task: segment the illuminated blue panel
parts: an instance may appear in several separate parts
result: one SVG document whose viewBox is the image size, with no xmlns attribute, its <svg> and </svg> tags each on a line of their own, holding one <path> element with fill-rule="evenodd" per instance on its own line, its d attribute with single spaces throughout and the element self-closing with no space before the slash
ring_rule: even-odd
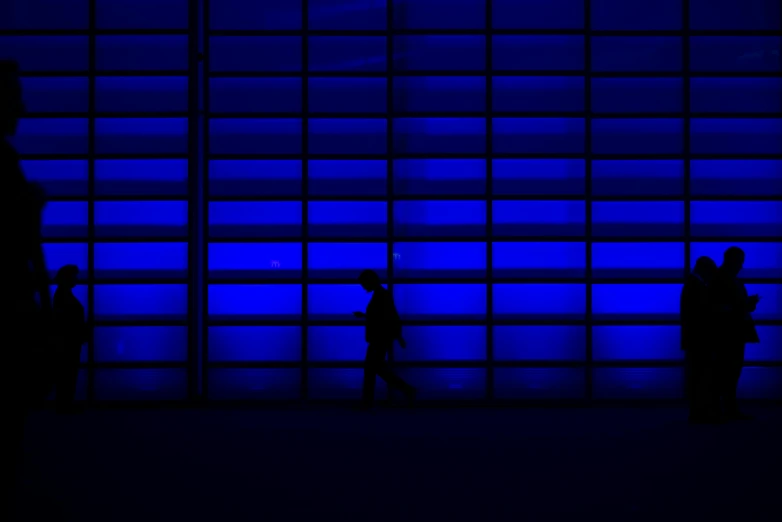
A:
<svg viewBox="0 0 782 522">
<path fill-rule="evenodd" d="M 486 286 L 482 284 L 394 284 L 394 296 L 396 305 L 402 320 L 475 320 L 486 319 Z"/>
<path fill-rule="evenodd" d="M 386 30 L 386 0 L 308 0 L 309 29 L 318 30 Z"/>
<path fill-rule="evenodd" d="M 94 286 L 95 312 L 95 319 L 100 321 L 105 320 L 139 321 L 148 320 L 186 320 L 188 315 L 188 286 L 184 284 L 115 284 L 109 285 L 99 284 Z"/>
<path fill-rule="evenodd" d="M 691 70 L 698 72 L 774 72 L 782 70 L 779 51 L 782 38 L 776 37 L 754 36 L 700 36 L 691 38 Z"/>
<path fill-rule="evenodd" d="M 301 387 L 301 371 L 297 369 L 244 369 L 212 368 L 208 370 L 209 388 L 209 398 L 213 400 L 290 400 L 299 398 Z"/>
<path fill-rule="evenodd" d="M 244 278 L 269 279 L 298 278 L 302 276 L 302 247 L 300 243 L 211 243 L 208 247 L 208 274 L 210 278 L 219 279 L 240 279 Z"/>
<path fill-rule="evenodd" d="M 313 368 L 308 371 L 308 397 L 314 399 L 331 400 L 344 399 L 357 400 L 361 398 L 363 381 L 363 369 L 347 369 Z M 376 381 L 375 398 L 379 399 L 386 396 L 387 388 L 384 382 L 378 377 Z"/>
<path fill-rule="evenodd" d="M 68 154 L 73 155 L 86 154 L 88 150 L 88 120 L 84 118 L 69 118 L 65 119 L 45 118 L 23 118 L 20 122 L 17 135 L 10 138 L 10 142 L 20 154 Z"/>
<path fill-rule="evenodd" d="M 683 81 L 679 78 L 592 78 L 592 110 L 601 113 L 619 113 L 636 112 L 651 113 L 680 112 L 683 108 Z M 697 99 L 693 96 L 693 102 Z"/>
<path fill-rule="evenodd" d="M 398 154 L 423 153 L 437 154 L 442 153 L 468 153 L 481 154 L 486 152 L 486 120 L 482 118 L 396 118 L 393 126 L 394 140 L 394 152 Z"/>
<path fill-rule="evenodd" d="M 99 71 L 127 71 L 131 70 L 158 71 L 187 70 L 189 65 L 188 44 L 188 36 L 96 36 L 96 66 Z"/>
<path fill-rule="evenodd" d="M 740 112 L 747 113 L 752 112 L 763 113 L 782 112 L 782 79 L 778 78 L 691 78 L 691 111 L 696 112 L 706 112 L 723 113 Z"/>
<path fill-rule="evenodd" d="M 302 309 L 302 292 L 301 285 L 294 284 L 272 285 L 260 285 L 210 284 L 208 291 L 208 312 L 210 320 L 288 320 L 300 318 Z"/>
<path fill-rule="evenodd" d="M 218 30 L 287 30 L 300 29 L 302 20 L 302 0 L 264 0 L 260 2 L 256 0 L 220 0 L 216 2 L 211 2 L 209 16 L 211 30 Z"/>
<path fill-rule="evenodd" d="M 89 101 L 89 83 L 88 78 L 62 78 L 52 77 L 46 78 L 32 77 L 20 78 L 24 95 L 25 108 L 28 113 L 49 112 L 87 112 Z"/>
<path fill-rule="evenodd" d="M 592 160 L 592 190 L 594 195 L 610 196 L 625 195 L 639 196 L 650 195 L 682 195 L 684 188 L 684 162 L 680 160 Z"/>
<path fill-rule="evenodd" d="M 675 321 L 679 319 L 680 305 L 681 284 L 593 284 L 592 304 L 593 308 L 593 318 L 600 320 L 670 320 Z"/>
<path fill-rule="evenodd" d="M 694 195 L 741 195 L 745 196 L 758 195 L 768 196 L 773 195 L 782 196 L 782 160 L 691 160 L 691 190 Z"/>
<path fill-rule="evenodd" d="M 500 361 L 584 361 L 586 356 L 586 329 L 582 326 L 494 326 L 494 359 Z"/>
<path fill-rule="evenodd" d="M 395 243 L 393 253 L 395 277 L 408 278 L 427 278 L 431 279 L 446 278 L 471 278 L 486 277 L 486 244 L 479 242 L 450 242 L 424 243 L 416 242 L 414 243 Z"/>
<path fill-rule="evenodd" d="M 677 72 L 682 70 L 682 45 L 680 37 L 660 37 L 638 36 L 622 37 L 604 36 L 602 37 L 592 37 L 592 62 L 593 70 L 598 72 L 615 71 L 638 71 Z"/>
<path fill-rule="evenodd" d="M 229 36 L 227 37 L 211 37 L 210 42 L 210 67 L 212 72 L 257 72 L 264 71 L 289 72 L 302 71 L 302 38 L 298 36 L 251 36 L 241 37 Z"/>
<path fill-rule="evenodd" d="M 385 154 L 387 142 L 386 136 L 387 126 L 387 119 L 309 119 L 309 154 Z"/>
<path fill-rule="evenodd" d="M 302 166 L 300 160 L 214 160 L 209 162 L 209 191 L 212 196 L 223 196 L 240 195 L 244 196 L 271 195 L 300 195 L 302 191 Z"/>
<path fill-rule="evenodd" d="M 354 311 L 364 311 L 371 297 L 357 282 L 353 284 L 321 284 L 308 286 L 308 310 L 309 318 L 316 320 L 350 320 Z"/>
<path fill-rule="evenodd" d="M 691 259 L 693 263 L 698 257 L 707 256 L 713 259 L 718 265 L 722 262 L 724 253 L 730 246 L 737 246 L 745 252 L 746 257 L 741 274 L 741 278 L 782 278 L 782 243 L 749 243 L 741 242 L 737 243 L 711 242 L 706 243 L 695 242 L 691 243 Z"/>
<path fill-rule="evenodd" d="M 492 201 L 493 233 L 497 236 L 580 236 L 585 234 L 585 224 L 586 210 L 584 201 Z"/>
<path fill-rule="evenodd" d="M 690 28 L 698 30 L 776 30 L 780 29 L 780 3 L 776 0 L 690 0 Z"/>
<path fill-rule="evenodd" d="M 188 274 L 188 243 L 137 243 L 94 243 L 94 271 L 96 278 L 185 278 Z"/>
<path fill-rule="evenodd" d="M 386 37 L 382 36 L 319 36 L 317 37 L 309 37 L 309 71 L 386 71 Z"/>
<path fill-rule="evenodd" d="M 586 247 L 584 243 L 569 242 L 565 243 L 547 242 L 536 243 L 532 242 L 519 243 L 505 242 L 494 242 L 492 246 L 493 274 L 494 278 L 533 278 L 537 277 L 576 278 L 584 277 L 586 269 Z"/>
<path fill-rule="evenodd" d="M 451 77 L 398 77 L 394 79 L 394 110 L 398 112 L 484 112 L 486 107 L 486 79 L 481 77 L 449 76 Z"/>
<path fill-rule="evenodd" d="M 543 3 L 539 0 L 492 0 L 492 24 L 495 29 L 582 29 L 584 25 L 584 0 L 547 0 Z"/>
<path fill-rule="evenodd" d="M 494 194 L 510 195 L 545 194 L 559 194 L 568 195 L 583 194 L 585 190 L 585 160 L 553 159 L 549 160 L 533 159 L 501 159 L 493 161 L 492 181 Z"/>
<path fill-rule="evenodd" d="M 592 28 L 596 30 L 675 30 L 682 29 L 682 0 L 591 0 L 591 16 Z"/>
<path fill-rule="evenodd" d="M 104 112 L 183 112 L 188 110 L 188 77 L 97 77 L 96 82 L 96 111 Z"/>
<path fill-rule="evenodd" d="M 22 169 L 28 181 L 39 183 L 44 189 L 48 196 L 86 196 L 88 192 L 88 162 L 83 160 L 27 160 L 21 162 Z"/>
<path fill-rule="evenodd" d="M 457 36 L 417 35 L 415 36 L 395 36 L 393 40 L 394 70 L 399 71 L 483 71 L 485 67 L 485 46 L 486 42 L 484 36 Z"/>
<path fill-rule="evenodd" d="M 222 362 L 231 361 L 301 361 L 301 327 L 294 326 L 210 326 L 208 330 L 208 352 L 209 360 Z"/>
<path fill-rule="evenodd" d="M 583 319 L 586 309 L 586 287 L 582 284 L 494 284 L 493 289 L 493 310 L 495 319 L 505 320 L 526 319 L 553 320 L 576 320 Z"/>
<path fill-rule="evenodd" d="M 80 29 L 87 29 L 89 22 L 89 0 L 71 0 L 67 2 L 60 0 L 4 0 L 0 6 L 0 30 L 14 30 L 69 29 L 73 30 Z"/>
<path fill-rule="evenodd" d="M 583 111 L 585 106 L 584 79 L 576 77 L 493 77 L 493 111 L 522 112 L 568 112 Z"/>
<path fill-rule="evenodd" d="M 211 78 L 209 87 L 210 97 L 210 111 L 214 113 L 232 112 L 237 113 L 252 113 L 297 112 L 301 111 L 302 89 L 302 80 L 298 78 Z"/>
<path fill-rule="evenodd" d="M 97 0 L 96 7 L 96 20 L 98 29 L 188 29 L 189 19 L 188 0 L 166 0 L 162 2 L 158 0 Z"/>
<path fill-rule="evenodd" d="M 187 399 L 188 383 L 187 369 L 99 369 L 94 372 L 95 399 L 100 400 L 113 401 L 134 400 L 183 400 Z"/>
<path fill-rule="evenodd" d="M 95 122 L 96 138 L 95 137 L 96 151 L 101 154 L 188 154 L 188 118 L 97 118 Z"/>
<path fill-rule="evenodd" d="M 139 196 L 148 195 L 186 195 L 188 191 L 188 160 L 95 160 L 95 195 L 135 195 Z"/>
<path fill-rule="evenodd" d="M 656 242 L 652 243 L 592 243 L 592 273 L 594 277 L 615 279 L 628 278 L 662 278 L 683 277 L 685 266 L 684 260 L 685 252 L 684 243 L 667 243 Z"/>
<path fill-rule="evenodd" d="M 358 326 L 336 327 L 308 327 L 308 343 L 307 356 L 309 361 L 363 361 L 366 355 L 367 345 L 365 341 L 365 333 L 362 320 L 356 320 Z M 363 306 L 355 306 L 356 310 L 363 310 Z M 346 315 L 341 318 L 346 319 Z"/>
<path fill-rule="evenodd" d="M 405 349 L 395 349 L 394 354 L 395 361 L 482 361 L 486 359 L 486 328 L 482 326 L 412 326 L 404 328 L 404 338 L 408 343 Z"/>
<path fill-rule="evenodd" d="M 486 234 L 486 202 L 482 201 L 396 201 L 394 209 L 394 234 L 400 237 L 441 237 L 482 236 Z"/>
<path fill-rule="evenodd" d="M 598 399 L 678 399 L 683 398 L 683 368 L 593 368 L 593 398 Z"/>
<path fill-rule="evenodd" d="M 760 339 L 760 343 L 754 344 L 749 344 L 745 354 L 746 361 L 753 361 L 782 362 L 782 327 L 778 326 L 773 326 L 757 325 L 756 330 Z"/>
<path fill-rule="evenodd" d="M 465 368 L 461 369 L 439 368 L 400 368 L 397 373 L 405 380 L 417 388 L 417 399 L 426 400 L 478 400 L 486 398 L 486 368 Z"/>
<path fill-rule="evenodd" d="M 540 71 L 579 71 L 584 69 L 584 37 L 580 36 L 504 35 L 502 36 L 493 36 L 492 47 L 492 65 L 494 71 L 521 71 L 525 70 Z"/>
<path fill-rule="evenodd" d="M 109 327 L 99 326 L 94 329 L 95 357 L 96 362 L 147 362 L 152 361 L 159 362 L 186 361 L 188 353 L 188 334 L 187 327 L 171 326 L 156 327 L 140 326 L 115 326 Z"/>
<path fill-rule="evenodd" d="M 308 243 L 308 274 L 310 278 L 357 278 L 361 271 L 365 269 L 373 269 L 382 278 L 387 277 L 387 243 Z"/>
<path fill-rule="evenodd" d="M 756 367 L 748 366 L 743 369 L 739 382 L 737 394 L 739 398 L 758 399 L 782 399 L 782 368 L 778 367 Z"/>
<path fill-rule="evenodd" d="M 302 124 L 300 119 L 240 119 L 212 118 L 209 125 L 210 141 L 210 152 L 214 154 L 300 154 L 302 150 Z"/>
<path fill-rule="evenodd" d="M 208 209 L 209 221 L 209 236 L 216 237 L 295 237 L 301 235 L 302 202 L 272 202 L 211 202 Z"/>
<path fill-rule="evenodd" d="M 584 144 L 585 120 L 581 118 L 493 118 L 493 151 L 497 153 L 584 153 Z"/>
<path fill-rule="evenodd" d="M 782 119 L 740 119 L 736 118 L 726 119 L 708 119 L 692 118 L 691 123 L 691 149 L 693 153 L 750 154 L 782 154 Z"/>
<path fill-rule="evenodd" d="M 593 338 L 593 359 L 597 361 L 613 361 L 617 360 L 628 361 L 682 361 L 684 353 L 681 349 L 681 334 L 679 326 L 594 326 L 592 330 Z"/>
<path fill-rule="evenodd" d="M 395 29 L 484 29 L 486 22 L 486 0 L 393 0 L 393 24 Z"/>
<path fill-rule="evenodd" d="M 383 160 L 310 160 L 309 165 L 308 179 L 309 185 L 309 193 L 313 195 L 386 195 L 387 162 Z"/>
<path fill-rule="evenodd" d="M 367 113 L 372 112 L 385 113 L 387 106 L 386 92 L 387 88 L 387 80 L 383 78 L 309 78 L 309 103 L 308 108 L 310 113 L 327 112 L 338 112 L 351 113 L 358 112 Z"/>
<path fill-rule="evenodd" d="M 58 71 L 87 71 L 89 67 L 89 38 L 85 36 L 0 36 L 0 59 L 13 59 L 19 63 L 20 70 L 25 72 L 42 71 L 53 72 Z"/>
<path fill-rule="evenodd" d="M 598 236 L 624 236 L 643 237 L 666 236 L 681 236 L 684 231 L 684 203 L 674 201 L 670 202 L 593 202 L 593 235 Z"/>
<path fill-rule="evenodd" d="M 494 396 L 499 399 L 579 399 L 584 398 L 586 387 L 586 377 L 584 368 L 496 368 L 494 372 Z"/>
<path fill-rule="evenodd" d="M 42 213 L 42 235 L 47 238 L 62 237 L 86 237 L 88 233 L 88 206 L 86 202 L 48 202 L 45 206 Z"/>
<path fill-rule="evenodd" d="M 109 202 L 99 201 L 94 203 L 95 213 L 95 232 L 97 236 L 120 236 L 124 237 L 141 236 L 186 236 L 188 232 L 188 203 L 184 201 L 117 201 Z"/>
<path fill-rule="evenodd" d="M 683 152 L 683 121 L 679 119 L 601 119 L 592 119 L 592 131 L 593 139 L 592 152 L 600 154 L 678 154 Z"/>
<path fill-rule="evenodd" d="M 387 215 L 386 202 L 332 202 L 319 201 L 308 203 L 309 214 L 308 219 L 308 229 L 310 237 L 385 237 L 387 232 Z"/>
<path fill-rule="evenodd" d="M 777 321 L 782 319 L 782 284 L 745 284 L 748 295 L 759 295 L 761 298 L 756 310 L 752 315 L 757 320 L 772 320 Z"/>
<path fill-rule="evenodd" d="M 708 237 L 723 237 L 727 236 L 760 237 L 768 236 L 777 237 L 782 236 L 782 202 L 746 202 L 730 201 L 726 202 L 694 201 L 691 204 L 691 232 L 693 236 Z"/>
<path fill-rule="evenodd" d="M 80 270 L 78 278 L 85 281 L 88 275 L 87 271 L 89 266 L 88 259 L 88 245 L 85 243 L 44 243 L 43 246 L 44 257 L 49 274 L 53 278 L 60 267 L 69 264 L 75 264 Z"/>
<path fill-rule="evenodd" d="M 394 193 L 401 195 L 426 195 L 431 194 L 450 195 L 485 194 L 486 186 L 486 161 L 477 159 L 468 160 L 427 159 L 402 159 L 394 161 Z"/>
</svg>

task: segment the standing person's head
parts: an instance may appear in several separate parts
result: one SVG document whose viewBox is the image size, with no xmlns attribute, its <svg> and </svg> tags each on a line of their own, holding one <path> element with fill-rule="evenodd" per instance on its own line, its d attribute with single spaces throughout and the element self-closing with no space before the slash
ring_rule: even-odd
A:
<svg viewBox="0 0 782 522">
<path fill-rule="evenodd" d="M 372 270 L 368 269 L 361 272 L 358 280 L 361 285 L 367 292 L 371 292 L 375 290 L 381 286 L 380 276 Z"/>
<path fill-rule="evenodd" d="M 0 60 L 0 133 L 4 136 L 12 136 L 16 134 L 17 129 L 20 118 L 24 115 L 25 110 L 22 97 L 22 90 L 18 75 L 19 68 L 16 62 L 8 60 Z"/>
<path fill-rule="evenodd" d="M 59 287 L 71 289 L 76 286 L 79 271 L 78 266 L 71 264 L 61 267 L 55 277 L 54 282 Z"/>
<path fill-rule="evenodd" d="M 741 270 L 742 270 L 745 259 L 745 254 L 743 250 L 736 246 L 732 246 L 725 251 L 722 267 L 730 274 L 734 276 L 738 275 Z"/>
<path fill-rule="evenodd" d="M 693 272 L 702 278 L 704 281 L 709 282 L 717 272 L 718 268 L 715 262 L 709 256 L 702 256 L 697 259 Z"/>
</svg>

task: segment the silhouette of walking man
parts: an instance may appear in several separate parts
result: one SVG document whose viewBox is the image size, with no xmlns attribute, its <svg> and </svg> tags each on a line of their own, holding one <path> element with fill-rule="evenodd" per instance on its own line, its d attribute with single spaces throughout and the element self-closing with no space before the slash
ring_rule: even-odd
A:
<svg viewBox="0 0 782 522">
<path fill-rule="evenodd" d="M 727 249 L 724 254 L 724 259 L 713 282 L 713 292 L 714 304 L 717 310 L 718 368 L 718 392 L 724 401 L 726 420 L 748 420 L 752 417 L 741 412 L 737 400 L 737 389 L 743 367 L 746 343 L 759 343 L 759 338 L 751 315 L 760 299 L 759 295 L 748 296 L 746 288 L 738 277 L 745 260 L 745 253 L 739 248 L 734 246 Z"/>
<path fill-rule="evenodd" d="M 374 292 L 365 312 L 354 312 L 354 316 L 365 319 L 365 339 L 368 344 L 365 361 L 362 400 L 362 409 L 369 409 L 373 405 L 375 388 L 375 375 L 379 376 L 385 380 L 389 387 L 398 389 L 404 392 L 410 402 L 415 398 L 416 389 L 394 374 L 385 362 L 386 356 L 393 348 L 393 341 L 398 340 L 403 349 L 407 345 L 402 336 L 401 327 L 401 322 L 390 292 L 382 286 L 378 274 L 371 270 L 364 270 L 359 277 L 359 283 L 368 292 Z"/>
<path fill-rule="evenodd" d="M 55 382 L 57 410 L 61 413 L 77 413 L 74 403 L 82 345 L 88 341 L 88 332 L 84 314 L 84 307 L 71 292 L 77 283 L 78 269 L 77 265 L 65 265 L 58 272 L 54 281 L 58 286 L 55 292 L 53 305 L 54 317 L 54 330 L 57 340 L 56 373 Z"/>
<path fill-rule="evenodd" d="M 693 423 L 718 423 L 718 413 L 714 399 L 714 386 L 715 362 L 714 313 L 711 296 L 711 284 L 718 269 L 716 264 L 711 258 L 704 256 L 697 259 L 693 272 L 688 275 L 682 290 L 680 302 L 681 324 L 681 348 L 685 353 L 687 398 L 689 402 L 689 421 Z"/>
</svg>

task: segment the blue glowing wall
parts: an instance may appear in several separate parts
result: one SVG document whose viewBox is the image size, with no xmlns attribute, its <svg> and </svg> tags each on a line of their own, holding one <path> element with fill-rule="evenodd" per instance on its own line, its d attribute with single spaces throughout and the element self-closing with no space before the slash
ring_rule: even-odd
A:
<svg viewBox="0 0 782 522">
<path fill-rule="evenodd" d="M 741 393 L 748 398 L 782 398 L 782 68 L 779 0 L 164 0 L 74 0 L 66 10 L 55 0 L 12 0 L 0 8 L 0 56 L 20 59 L 30 115 L 16 139 L 28 177 L 43 182 L 52 197 L 43 222 L 51 268 L 72 261 L 83 267 L 84 293 L 96 331 L 84 359 L 88 394 L 97 399 L 179 399 L 203 394 L 210 399 L 338 399 L 359 397 L 365 342 L 351 311 L 364 309 L 369 298 L 354 281 L 360 269 L 374 268 L 393 290 L 410 346 L 393 354 L 397 369 L 430 399 L 682 399 L 682 354 L 679 348 L 678 301 L 683 277 L 699 255 L 721 261 L 722 252 L 734 243 L 748 252 L 744 273 L 750 291 L 764 295 L 755 315 L 762 342 L 748 347 Z M 204 26 L 192 22 L 203 8 Z"/>
</svg>

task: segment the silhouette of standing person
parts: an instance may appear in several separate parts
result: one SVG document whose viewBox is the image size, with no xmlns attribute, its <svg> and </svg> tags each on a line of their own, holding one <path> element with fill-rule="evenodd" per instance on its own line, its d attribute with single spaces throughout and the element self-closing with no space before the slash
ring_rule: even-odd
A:
<svg viewBox="0 0 782 522">
<path fill-rule="evenodd" d="M 717 273 L 712 286 L 714 303 L 717 311 L 717 328 L 715 332 L 718 340 L 718 392 L 724 401 L 726 420 L 748 420 L 752 417 L 741 412 L 737 400 L 737 389 L 743 367 L 746 343 L 759 343 L 759 338 L 751 315 L 760 299 L 759 295 L 748 296 L 746 288 L 738 277 L 745 260 L 745 253 L 739 248 L 734 246 L 727 249 L 724 254 L 724 260 Z"/>
<path fill-rule="evenodd" d="M 43 191 L 26 180 L 21 169 L 17 152 L 7 140 L 17 133 L 18 124 L 25 111 L 16 62 L 3 60 L 0 65 L 0 170 L 2 177 L 2 196 L 3 256 L 6 263 L 3 293 L 4 311 L 2 315 L 4 342 L 2 361 L 5 366 L 0 393 L 4 418 L 3 464 L 4 484 L 14 484 L 13 488 L 3 488 L 4 493 L 13 495 L 20 466 L 27 408 L 43 400 L 48 390 L 48 370 L 43 363 L 46 346 L 44 342 L 51 314 L 49 282 L 43 255 L 40 230 L 42 209 L 45 203 Z M 14 503 L 9 499 L 2 508 L 12 512 Z"/>
<path fill-rule="evenodd" d="M 55 382 L 57 410 L 61 413 L 75 413 L 79 411 L 74 407 L 74 402 L 79 370 L 80 358 L 82 346 L 88 339 L 88 333 L 83 306 L 72 292 L 77 283 L 78 269 L 77 265 L 64 265 L 58 272 L 54 281 L 58 286 L 54 294 L 53 311 L 53 329 L 57 340 L 56 369 Z"/>
<path fill-rule="evenodd" d="M 689 405 L 689 421 L 695 423 L 714 423 L 719 421 L 714 398 L 715 346 L 716 340 L 713 335 L 714 321 L 714 313 L 711 297 L 711 284 L 718 269 L 716 264 L 711 258 L 704 256 L 697 259 L 694 269 L 687 277 L 680 297 L 681 331 L 681 348 L 685 353 L 686 388 Z"/>
<path fill-rule="evenodd" d="M 364 270 L 359 277 L 359 282 L 364 289 L 373 294 L 365 313 L 359 312 L 353 312 L 356 317 L 365 318 L 365 339 L 368 344 L 365 361 L 362 397 L 362 409 L 369 409 L 373 405 L 375 388 L 375 375 L 379 376 L 386 381 L 389 387 L 403 391 L 410 402 L 415 398 L 416 389 L 394 374 L 385 362 L 386 356 L 393 348 L 394 341 L 398 340 L 403 349 L 407 345 L 402 336 L 401 327 L 401 322 L 390 292 L 382 286 L 378 274 L 371 270 Z"/>
</svg>

